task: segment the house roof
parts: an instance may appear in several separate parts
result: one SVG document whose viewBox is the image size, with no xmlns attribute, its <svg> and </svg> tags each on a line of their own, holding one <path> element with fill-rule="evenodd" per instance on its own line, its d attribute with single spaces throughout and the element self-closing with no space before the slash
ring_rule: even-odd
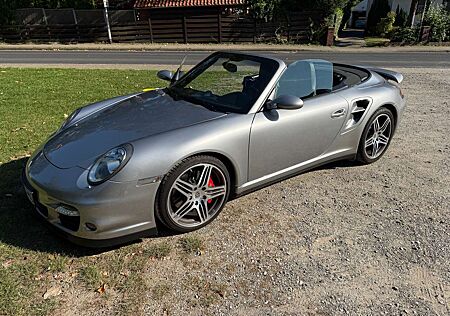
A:
<svg viewBox="0 0 450 316">
<path fill-rule="evenodd" d="M 241 5 L 245 3 L 245 0 L 136 0 L 134 3 L 134 8 L 140 8 L 169 7 L 189 7 L 210 6 L 228 6 Z"/>
</svg>

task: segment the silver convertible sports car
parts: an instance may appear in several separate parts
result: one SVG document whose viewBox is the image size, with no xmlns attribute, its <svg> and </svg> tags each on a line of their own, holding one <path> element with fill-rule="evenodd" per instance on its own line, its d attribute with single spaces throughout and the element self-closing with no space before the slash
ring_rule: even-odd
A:
<svg viewBox="0 0 450 316">
<path fill-rule="evenodd" d="M 71 241 L 93 247 L 107 246 L 136 239 L 156 233 L 157 223 L 177 232 L 188 232 L 206 225 L 216 218 L 228 200 L 328 162 L 344 159 L 354 159 L 364 164 L 373 163 L 386 152 L 404 110 L 405 100 L 399 85 L 403 78 L 401 74 L 388 70 L 332 63 L 324 60 L 300 60 L 287 65 L 279 59 L 235 52 L 215 52 L 184 74 L 179 66 L 177 72 L 160 71 L 157 76 L 168 81 L 168 87 L 117 97 L 78 108 L 47 141 L 39 147 L 28 161 L 23 174 L 25 191 L 39 215 Z"/>
</svg>

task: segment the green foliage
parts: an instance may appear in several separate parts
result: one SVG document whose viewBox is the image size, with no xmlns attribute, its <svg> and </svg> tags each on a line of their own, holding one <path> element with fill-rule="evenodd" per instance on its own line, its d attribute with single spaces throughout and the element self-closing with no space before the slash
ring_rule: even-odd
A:
<svg viewBox="0 0 450 316">
<path fill-rule="evenodd" d="M 272 19 L 280 7 L 280 0 L 246 0 L 247 4 L 249 5 L 251 14 L 257 19 L 267 21 Z"/>
<path fill-rule="evenodd" d="M 392 11 L 391 11 L 387 13 L 386 17 L 382 18 L 378 24 L 377 23 L 376 31 L 377 35 L 384 37 L 388 36 L 393 30 L 393 26 L 396 18 L 396 13 Z"/>
<path fill-rule="evenodd" d="M 368 32 L 372 34 L 376 32 L 376 28 L 378 24 L 381 20 L 382 18 L 387 16 L 388 12 L 390 12 L 390 6 L 388 0 L 374 0 L 370 8 L 367 19 L 367 28 Z"/>
<path fill-rule="evenodd" d="M 391 35 L 391 42 L 400 43 L 403 45 L 406 44 L 413 44 L 417 42 L 419 33 L 419 29 L 417 28 L 405 27 L 395 27 L 392 32 Z"/>
<path fill-rule="evenodd" d="M 336 30 L 338 30 L 341 24 L 344 14 L 344 10 L 341 8 L 336 8 L 335 12 L 334 13 L 334 23 L 330 26 L 333 26 L 335 29 Z M 335 32 L 337 36 L 337 31 L 336 32 Z"/>
<path fill-rule="evenodd" d="M 440 5 L 435 6 L 431 6 L 426 13 L 423 25 L 430 26 L 431 28 L 431 36 L 430 40 L 439 42 L 446 41 L 450 39 L 450 13 L 446 11 L 444 7 Z"/>
</svg>

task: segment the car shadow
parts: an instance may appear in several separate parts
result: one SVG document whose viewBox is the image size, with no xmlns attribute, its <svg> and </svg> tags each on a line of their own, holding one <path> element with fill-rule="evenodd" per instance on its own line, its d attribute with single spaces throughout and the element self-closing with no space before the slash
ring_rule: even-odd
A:
<svg viewBox="0 0 450 316">
<path fill-rule="evenodd" d="M 28 158 L 20 158 L 0 165 L 0 243 L 29 250 L 63 255 L 75 257 L 81 257 L 95 255 L 131 244 L 140 242 L 140 239 L 132 243 L 124 244 L 108 248 L 88 248 L 75 245 L 64 239 L 56 234 L 47 227 L 43 221 L 35 212 L 32 205 L 27 198 L 21 183 L 21 173 Z M 346 168 L 357 166 L 357 163 L 350 161 L 338 161 L 321 166 L 310 171 L 327 169 Z M 172 236 L 178 234 L 165 228 L 161 223 L 157 223 L 158 229 L 158 236 L 149 236 L 149 238 L 154 238 Z"/>
</svg>

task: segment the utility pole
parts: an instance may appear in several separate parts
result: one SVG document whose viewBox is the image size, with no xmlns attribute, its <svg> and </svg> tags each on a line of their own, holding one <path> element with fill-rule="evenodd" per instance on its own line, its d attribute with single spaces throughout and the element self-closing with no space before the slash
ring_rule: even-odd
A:
<svg viewBox="0 0 450 316">
<path fill-rule="evenodd" d="M 106 25 L 107 25 L 108 37 L 110 44 L 112 44 L 112 37 L 110 25 L 109 21 L 108 10 L 108 0 L 103 0 L 104 10 L 104 14 Z"/>
</svg>

